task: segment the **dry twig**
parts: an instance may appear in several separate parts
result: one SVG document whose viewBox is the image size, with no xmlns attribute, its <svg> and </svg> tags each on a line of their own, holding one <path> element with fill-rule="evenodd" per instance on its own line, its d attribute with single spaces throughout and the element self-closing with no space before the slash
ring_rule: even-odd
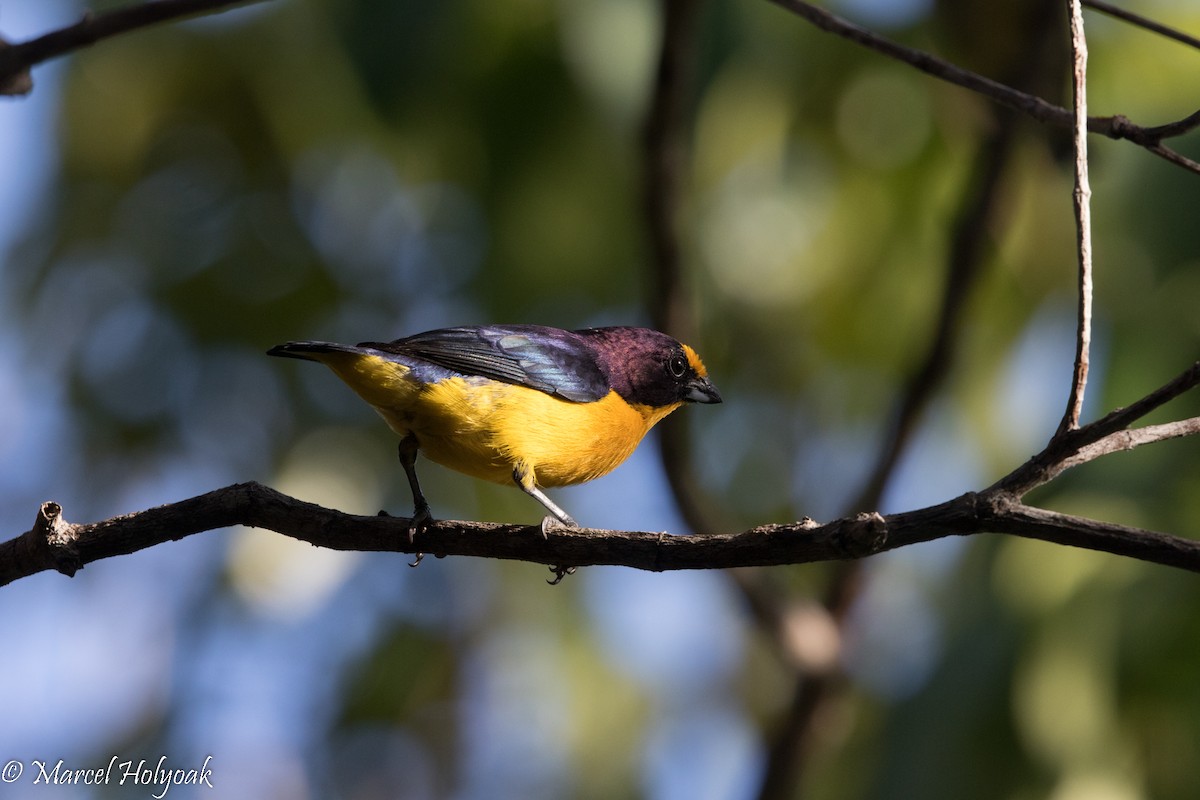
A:
<svg viewBox="0 0 1200 800">
<path fill-rule="evenodd" d="M 1072 111 L 1048 102 L 1041 98 L 957 66 L 924 51 L 897 43 L 802 0 L 770 0 L 775 4 L 804 19 L 820 29 L 912 66 L 932 76 L 980 94 L 1041 122 L 1061 127 L 1071 127 L 1074 118 Z M 1126 139 L 1141 146 L 1152 153 L 1192 172 L 1200 174 L 1200 163 L 1186 157 L 1162 144 L 1163 139 L 1191 130 L 1197 126 L 1196 113 L 1177 122 L 1154 127 L 1140 127 L 1121 115 L 1088 118 L 1088 131 L 1119 140 Z"/>
<path fill-rule="evenodd" d="M 1089 367 L 1092 321 L 1093 280 L 1090 203 L 1091 192 L 1088 172 L 1086 74 L 1087 48 L 1080 0 L 1069 0 L 1070 35 L 1072 58 L 1072 92 L 1074 115 L 1074 179 L 1073 206 L 1076 223 L 1076 236 L 1078 273 L 1076 350 L 1071 388 L 1066 410 L 1059 427 L 1059 433 L 1077 428 L 1081 415 Z"/>
<path fill-rule="evenodd" d="M 1083 5 L 1113 17 L 1195 48 L 1200 49 L 1200 39 L 1166 26 L 1142 16 L 1100 0 L 1083 0 Z"/>
<path fill-rule="evenodd" d="M 46 61 L 86 47 L 100 41 L 138 29 L 161 23 L 226 9 L 232 6 L 258 2 L 262 0 L 153 0 L 137 5 L 132 5 L 101 14 L 87 13 L 76 23 L 25 42 L 6 45 L 0 49 L 0 94 L 27 94 L 33 87 L 29 74 L 30 68 Z"/>
</svg>

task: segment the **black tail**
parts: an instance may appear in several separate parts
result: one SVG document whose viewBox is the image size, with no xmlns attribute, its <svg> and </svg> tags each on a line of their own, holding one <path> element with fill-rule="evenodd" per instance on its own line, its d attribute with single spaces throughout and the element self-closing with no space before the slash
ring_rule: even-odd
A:
<svg viewBox="0 0 1200 800">
<path fill-rule="evenodd" d="M 319 361 L 318 354 L 334 352 L 361 352 L 361 348 L 350 345 L 326 342 L 310 341 L 301 341 L 297 342 L 290 342 L 273 347 L 267 351 L 267 355 L 314 361 Z"/>
</svg>

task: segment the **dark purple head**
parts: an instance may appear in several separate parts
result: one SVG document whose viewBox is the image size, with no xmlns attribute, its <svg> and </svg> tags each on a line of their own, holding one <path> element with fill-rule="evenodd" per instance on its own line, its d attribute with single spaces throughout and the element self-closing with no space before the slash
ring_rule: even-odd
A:
<svg viewBox="0 0 1200 800">
<path fill-rule="evenodd" d="M 596 353 L 599 366 L 606 372 L 611 388 L 628 402 L 654 407 L 672 406 L 682 402 L 721 403 L 721 396 L 708 378 L 706 369 L 698 355 L 691 348 L 660 332 L 645 328 L 631 327 L 604 327 L 577 331 Z"/>
</svg>

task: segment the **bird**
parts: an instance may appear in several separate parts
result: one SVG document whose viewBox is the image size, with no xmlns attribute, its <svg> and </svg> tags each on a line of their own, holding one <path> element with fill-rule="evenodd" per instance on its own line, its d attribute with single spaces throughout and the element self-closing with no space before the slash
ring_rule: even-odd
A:
<svg viewBox="0 0 1200 800">
<path fill-rule="evenodd" d="M 434 519 L 415 472 L 418 453 L 441 465 L 476 478 L 519 488 L 550 512 L 542 521 L 543 534 L 556 522 L 578 528 L 577 522 L 542 490 L 576 484 L 604 476 L 626 460 L 654 425 L 686 403 L 714 404 L 723 401 L 695 350 L 663 333 L 644 327 L 618 326 L 568 330 L 532 324 L 497 324 L 441 328 L 386 342 L 364 342 L 354 345 L 317 341 L 293 341 L 270 348 L 268 355 L 314 361 L 326 365 L 362 399 L 374 408 L 400 440 L 397 452 L 412 493 L 414 509 L 408 530 L 409 544 Z M 574 569 L 553 567 L 558 579 Z"/>
</svg>

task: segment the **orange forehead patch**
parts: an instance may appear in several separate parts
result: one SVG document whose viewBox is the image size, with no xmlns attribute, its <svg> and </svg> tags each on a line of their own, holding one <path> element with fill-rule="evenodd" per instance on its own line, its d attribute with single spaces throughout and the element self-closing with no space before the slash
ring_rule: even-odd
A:
<svg viewBox="0 0 1200 800">
<path fill-rule="evenodd" d="M 689 363 L 699 376 L 703 377 L 707 377 L 707 371 L 699 356 L 690 346 L 683 344 L 682 346 Z"/>
</svg>

